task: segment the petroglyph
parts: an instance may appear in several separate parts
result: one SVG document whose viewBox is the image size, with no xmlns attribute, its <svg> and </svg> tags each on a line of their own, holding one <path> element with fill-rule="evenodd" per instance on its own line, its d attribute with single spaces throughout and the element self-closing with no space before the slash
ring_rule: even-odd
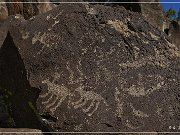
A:
<svg viewBox="0 0 180 135">
<path fill-rule="evenodd" d="M 156 52 L 155 56 L 148 56 L 144 57 L 139 60 L 131 61 L 133 62 L 128 61 L 124 63 L 120 63 L 119 66 L 122 68 L 126 68 L 124 69 L 129 68 L 136 68 L 134 69 L 140 68 L 147 65 L 147 64 L 159 66 L 163 68 L 168 68 L 170 64 L 169 60 L 162 54 L 160 54 L 160 51 L 156 49 L 155 50 L 155 54 Z"/>
<path fill-rule="evenodd" d="M 76 125 L 74 129 L 76 131 L 81 131 L 82 127 L 83 129 L 83 124 L 78 124 L 80 125 Z"/>
<path fill-rule="evenodd" d="M 105 100 L 101 95 L 96 93 L 92 91 L 84 91 L 84 86 L 81 85 L 81 86 L 75 89 L 75 92 L 78 92 L 80 95 L 80 99 L 78 101 L 74 102 L 72 102 L 72 106 L 73 105 L 75 109 L 82 108 L 82 111 L 88 115 L 88 116 L 92 116 L 97 110 L 101 102 L 103 102 L 107 107 L 108 105 Z M 88 101 L 90 101 L 90 105 L 86 108 L 84 108 L 88 103 Z"/>
<path fill-rule="evenodd" d="M 160 37 L 157 36 L 150 32 L 149 33 L 152 39 L 153 38 L 154 40 L 158 40 Z"/>
<path fill-rule="evenodd" d="M 81 82 L 83 79 L 83 75 L 84 75 L 81 68 L 81 60 L 78 60 L 78 64 L 76 65 L 76 69 L 79 74 L 79 75 L 80 76 L 75 78 L 73 70 L 70 68 L 70 66 L 69 62 L 66 63 L 66 67 L 69 72 L 70 76 L 69 74 L 69 84 L 74 84 L 81 83 Z"/>
<path fill-rule="evenodd" d="M 126 88 L 126 91 L 128 91 L 128 95 L 129 94 L 136 97 L 145 96 L 146 95 L 145 88 L 143 86 L 139 86 L 133 85 L 129 88 Z"/>
<path fill-rule="evenodd" d="M 140 49 L 138 47 L 134 46 L 134 56 L 136 61 L 139 57 L 139 53 Z"/>
<path fill-rule="evenodd" d="M 172 104 L 170 107 L 169 105 L 169 110 L 168 111 L 170 116 L 173 117 L 175 115 L 174 112 Z"/>
<path fill-rule="evenodd" d="M 63 11 L 59 12 L 56 16 L 54 16 L 51 14 L 49 14 L 46 18 L 47 21 L 51 19 L 55 20 L 59 17 L 58 16 L 62 15 Z"/>
<path fill-rule="evenodd" d="M 153 76 L 151 76 L 151 78 L 155 78 L 157 82 L 158 81 L 159 81 L 158 83 L 154 85 L 147 89 L 146 87 L 145 89 L 145 87 L 142 82 L 143 82 L 141 74 L 139 74 L 139 80 L 137 85 L 134 85 L 134 83 L 131 87 L 123 89 L 129 93 L 127 94 L 129 94 L 136 97 L 146 96 L 154 92 L 155 91 L 159 90 L 163 88 L 165 88 L 165 84 L 162 77 L 157 75 Z M 148 77 L 150 77 L 149 75 Z"/>
<path fill-rule="evenodd" d="M 67 97 L 68 96 L 70 96 L 71 95 L 68 89 L 69 88 L 67 88 L 63 85 L 60 86 L 60 85 L 55 84 L 55 80 L 56 81 L 59 79 L 60 75 L 61 74 L 56 73 L 54 76 L 54 78 L 52 82 L 48 79 L 42 81 L 42 83 L 47 85 L 48 89 L 48 92 L 44 94 L 40 95 L 40 98 L 45 98 L 50 95 L 50 99 L 49 97 L 48 100 L 44 101 L 42 101 L 42 105 L 43 104 L 47 107 L 45 108 L 50 108 L 50 110 L 53 114 L 56 110 L 62 103 Z M 55 96 L 55 99 L 53 99 L 53 96 Z"/>
<path fill-rule="evenodd" d="M 143 126 L 144 124 L 143 122 L 143 125 L 139 125 L 135 126 L 128 120 L 126 120 L 126 124 L 125 125 L 129 128 L 134 130 L 139 128 Z"/>
<path fill-rule="evenodd" d="M 143 117 L 148 117 L 150 116 L 145 113 L 139 110 L 136 110 L 130 102 L 130 107 L 132 108 L 134 115 L 140 117 L 145 118 Z"/>
<path fill-rule="evenodd" d="M 21 31 L 23 41 L 24 40 L 28 38 L 30 33 L 29 32 Z"/>
<path fill-rule="evenodd" d="M 154 51 L 155 49 L 155 54 L 154 63 L 159 66 L 164 68 L 168 68 L 170 64 L 170 61 L 162 54 L 161 53 L 158 49 L 155 48 Z M 153 61 L 152 60 L 152 62 L 153 62 Z"/>
<path fill-rule="evenodd" d="M 116 20 L 112 21 L 114 20 L 109 20 L 108 19 L 107 24 L 112 26 L 113 29 L 114 27 L 114 29 L 127 37 L 131 35 L 127 32 L 131 31 L 129 30 L 127 25 L 123 22 L 119 20 Z"/>
<path fill-rule="evenodd" d="M 34 44 L 38 41 L 43 45 L 41 49 L 38 53 L 39 54 L 43 51 L 45 47 L 50 48 L 55 47 L 53 48 L 57 48 L 57 46 L 60 42 L 61 38 L 59 35 L 52 33 L 46 33 L 46 32 L 42 34 L 40 33 L 42 32 L 37 32 L 39 33 L 35 33 L 34 37 L 32 39 L 32 44 Z"/>
<path fill-rule="evenodd" d="M 59 19 L 57 22 L 56 20 L 52 26 L 53 27 L 57 24 L 59 23 Z"/>
<path fill-rule="evenodd" d="M 163 77 L 160 75 L 152 75 L 152 74 L 144 76 L 143 75 L 139 73 L 138 75 L 138 79 L 136 83 L 130 85 L 130 87 L 127 87 L 128 83 L 128 81 L 124 78 L 122 78 L 119 82 L 119 87 L 115 87 L 115 91 L 114 95 L 116 103 L 116 107 L 115 112 L 116 116 L 121 118 L 123 124 L 129 128 L 132 129 L 136 129 L 140 128 L 144 125 L 143 121 L 139 122 L 142 124 L 137 125 L 137 123 L 133 123 L 133 121 L 127 117 L 127 115 L 128 114 L 124 113 L 127 108 L 128 107 L 131 111 L 130 115 L 135 118 L 139 117 L 142 119 L 146 119 L 150 118 L 151 115 L 141 110 L 138 110 L 133 102 L 130 102 L 128 101 L 129 97 L 137 98 L 141 97 L 148 96 L 154 92 L 160 90 L 166 90 L 166 85 L 164 81 L 164 77 Z M 157 112 L 155 109 L 155 113 L 159 113 L 157 114 L 159 115 L 161 110 L 157 110 L 160 112 Z M 146 80 L 148 80 L 147 84 L 143 82 Z"/>
<path fill-rule="evenodd" d="M 97 13 L 97 11 L 93 8 L 89 7 L 89 5 L 88 4 L 84 4 L 86 9 L 88 12 L 87 14 L 94 15 L 98 14 Z"/>
<path fill-rule="evenodd" d="M 54 26 L 60 22 L 60 20 L 57 20 L 58 16 L 59 16 L 63 13 L 61 12 L 59 13 L 55 16 L 54 16 L 51 14 L 49 14 L 46 18 L 47 21 L 51 19 L 52 20 L 54 20 L 54 22 L 51 27 L 52 28 L 48 28 L 48 31 L 51 31 Z"/>
<path fill-rule="evenodd" d="M 76 67 L 77 70 L 80 76 L 79 79 L 78 83 L 79 82 L 81 82 L 83 78 L 84 75 L 85 79 L 87 77 L 83 74 L 82 70 L 81 59 L 80 60 L 79 58 L 78 63 Z"/>
<path fill-rule="evenodd" d="M 115 94 L 115 101 L 117 102 L 117 106 L 116 113 L 118 117 L 122 118 L 123 112 L 123 105 L 124 103 L 122 97 L 122 92 L 121 94 L 117 87 L 116 86 L 115 91 L 116 89 Z M 121 97 L 120 98 L 120 96 L 121 96 Z"/>
<path fill-rule="evenodd" d="M 74 72 L 71 70 L 69 62 L 67 62 L 66 67 L 69 72 L 70 76 L 69 74 L 69 84 L 76 84 L 77 82 L 77 81 L 74 77 Z"/>
</svg>

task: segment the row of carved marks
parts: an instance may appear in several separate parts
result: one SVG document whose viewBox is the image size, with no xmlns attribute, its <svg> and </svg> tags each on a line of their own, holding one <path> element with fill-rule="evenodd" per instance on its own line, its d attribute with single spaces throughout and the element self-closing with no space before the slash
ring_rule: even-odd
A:
<svg viewBox="0 0 180 135">
<path fill-rule="evenodd" d="M 34 44 L 38 41 L 40 42 L 42 46 L 41 49 L 37 54 L 38 55 L 45 51 L 44 49 L 48 48 L 49 49 L 53 48 L 57 48 L 59 43 L 62 41 L 62 37 L 60 35 L 50 32 L 41 33 L 43 32 L 37 32 L 33 35 L 35 36 L 32 38 L 32 44 Z M 21 35 L 24 37 L 22 38 L 26 38 L 28 37 L 27 33 L 26 35 Z"/>
<path fill-rule="evenodd" d="M 53 81 L 51 82 L 49 78 L 42 81 L 42 83 L 47 85 L 48 89 L 48 92 L 39 96 L 39 97 L 43 99 L 42 104 L 45 105 L 45 106 L 48 111 L 48 108 L 53 115 L 55 111 L 56 111 L 58 107 L 60 107 L 63 102 L 69 97 L 68 100 L 68 105 L 70 105 L 69 108 L 74 107 L 72 108 L 77 109 L 81 108 L 83 112 L 89 116 L 91 116 L 97 111 L 100 104 L 100 103 L 104 103 L 107 107 L 108 105 L 103 97 L 99 94 L 92 91 L 86 91 L 83 85 L 81 85 L 77 88 L 76 88 L 74 92 L 70 92 L 70 90 L 62 84 L 63 85 L 59 85 L 55 83 L 60 77 L 60 75 L 59 73 L 55 73 Z M 73 98 L 77 94 L 81 95 L 80 96 L 80 98 L 78 101 L 74 101 Z M 86 109 L 86 105 L 90 105 L 87 107 Z"/>
<path fill-rule="evenodd" d="M 134 102 L 134 100 L 127 100 L 130 99 L 138 99 L 142 98 L 146 100 L 149 100 L 151 95 L 152 95 L 161 91 L 165 91 L 166 89 L 166 85 L 164 81 L 164 78 L 160 75 L 150 75 L 144 76 L 140 74 L 138 74 L 138 77 L 137 84 L 134 84 L 128 85 L 129 81 L 124 78 L 123 77 L 119 83 L 120 85 L 117 87 L 115 87 L 115 91 L 114 95 L 117 107 L 115 113 L 117 117 L 121 118 L 122 121 L 125 126 L 133 130 L 137 130 L 145 126 L 146 126 L 145 120 L 146 121 L 148 120 L 146 119 L 151 119 L 152 115 L 154 116 L 159 115 L 163 115 L 161 114 L 157 114 L 157 110 L 160 109 L 156 106 L 156 102 L 154 105 L 154 108 L 151 113 L 143 110 L 140 110 L 143 108 L 137 109 L 138 103 Z M 146 83 L 143 83 L 145 78 L 149 79 L 150 82 L 147 83 L 155 82 L 154 85 L 150 84 L 151 87 L 147 86 Z M 134 123 L 136 122 L 132 119 L 138 119 L 139 123 L 140 124 Z M 127 115 L 126 111 L 127 109 L 130 110 L 131 110 Z M 146 106 L 145 108 L 152 109 L 150 106 Z"/>
</svg>

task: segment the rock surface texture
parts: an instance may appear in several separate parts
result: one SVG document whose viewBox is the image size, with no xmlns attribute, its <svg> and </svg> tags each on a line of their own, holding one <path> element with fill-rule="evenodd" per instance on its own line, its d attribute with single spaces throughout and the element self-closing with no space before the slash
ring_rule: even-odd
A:
<svg viewBox="0 0 180 135">
<path fill-rule="evenodd" d="M 166 18 L 162 5 L 161 5 L 159 0 L 50 0 L 55 3 L 56 2 L 73 2 L 77 1 L 79 2 L 83 1 L 88 2 L 96 2 L 103 5 L 116 6 L 122 6 L 126 8 L 126 9 L 134 12 L 138 12 L 142 14 L 146 21 L 147 21 L 152 25 L 160 29 L 160 30 L 164 30 L 167 24 L 166 19 Z M 129 3 L 131 2 L 136 2 L 134 3 Z M 144 2 L 149 2 L 147 3 L 142 3 Z M 112 3 L 115 2 L 117 3 Z"/>
<path fill-rule="evenodd" d="M 23 15 L 25 19 L 29 19 L 34 16 L 40 14 L 47 12 L 51 10 L 56 7 L 54 4 L 50 3 L 50 1 L 48 0 L 26 0 L 22 1 L 27 3 L 22 3 L 21 4 L 22 0 L 4 0 L 9 3 L 4 4 L 7 6 L 9 16 L 10 15 L 14 15 L 19 14 Z M 39 3 L 41 2 L 47 2 L 45 3 Z M 1 20 L 1 15 L 0 18 Z M 18 2 L 20 3 L 17 3 Z"/>
<path fill-rule="evenodd" d="M 37 101 L 32 103 L 37 107 L 37 111 L 42 117 L 42 121 L 55 131 L 69 131 L 73 132 L 78 131 L 99 131 L 103 132 L 108 131 L 176 131 L 169 128 L 170 126 L 179 124 L 180 98 L 179 84 L 180 70 L 179 55 L 176 46 L 169 42 L 165 34 L 151 25 L 138 13 L 134 13 L 127 10 L 122 7 L 115 7 L 100 5 L 78 4 L 60 4 L 57 8 L 47 13 L 37 16 L 30 20 L 26 21 L 20 17 L 12 17 L 7 22 L 8 28 L 13 39 L 9 44 L 14 44 L 20 55 L 18 56 L 23 62 L 24 66 L 24 70 L 18 70 L 18 75 L 22 75 L 20 80 L 26 80 L 29 82 L 18 81 L 15 73 L 10 81 L 6 82 L 9 78 L 5 77 L 1 83 L 4 87 L 13 82 L 15 88 L 14 92 L 15 96 L 12 99 L 19 94 L 26 93 L 27 98 L 32 99 L 28 95 L 33 94 L 33 91 L 41 90 L 39 96 L 33 96 Z M 12 69 L 10 71 L 14 69 L 12 57 L 4 56 L 6 54 L 1 54 L 6 61 L 11 60 L 9 63 Z M 2 66 L 6 66 L 1 64 L 1 72 L 4 74 L 11 74 Z M 16 88 L 18 83 L 21 84 L 21 89 Z M 26 98 L 22 100 L 28 102 Z M 22 85 L 27 82 L 26 86 Z"/>
<path fill-rule="evenodd" d="M 162 5 L 161 6 L 160 1 L 158 0 L 148 0 L 150 2 L 148 3 L 142 3 L 140 4 L 141 10 L 142 15 L 143 15 L 148 22 L 152 25 L 160 29 L 160 30 L 164 30 L 165 25 L 167 25 L 167 21 Z M 147 0 L 138 0 L 140 2 L 147 2 Z M 152 2 L 158 2 L 160 3 L 150 3 Z"/>
<path fill-rule="evenodd" d="M 4 19 L 5 21 L 8 16 L 8 10 L 6 4 L 5 5 L 4 0 L 0 0 L 0 22 L 4 21 Z"/>
<path fill-rule="evenodd" d="M 169 28 L 168 35 L 172 43 L 176 44 L 179 50 L 180 50 L 180 24 L 178 22 L 174 21 L 173 20 L 170 24 Z"/>
</svg>

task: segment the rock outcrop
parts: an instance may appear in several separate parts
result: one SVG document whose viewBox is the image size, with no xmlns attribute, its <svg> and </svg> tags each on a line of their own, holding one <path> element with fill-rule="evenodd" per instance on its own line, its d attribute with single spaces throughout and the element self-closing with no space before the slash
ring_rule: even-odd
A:
<svg viewBox="0 0 180 135">
<path fill-rule="evenodd" d="M 36 107 L 35 102 L 37 98 L 39 93 L 38 89 L 34 88 L 30 86 L 27 79 L 26 78 L 26 70 L 24 69 L 24 65 L 20 55 L 19 54 L 17 48 L 16 48 L 12 38 L 9 33 L 8 34 L 0 50 L 0 94 L 3 98 L 3 100 L 6 104 L 9 113 L 7 114 L 8 119 L 7 123 L 12 126 L 8 126 L 8 127 L 25 128 L 35 128 L 40 129 L 43 131 L 51 131 L 50 129 L 46 127 L 47 126 L 40 121 L 42 121 L 39 115 L 37 115 L 35 111 Z M 1 107 L 3 107 L 2 103 L 1 102 Z"/>
<path fill-rule="evenodd" d="M 179 102 L 180 98 L 179 85 L 180 78 L 179 74 L 180 60 L 177 47 L 169 42 L 166 35 L 161 31 L 155 28 L 142 18 L 141 14 L 129 11 L 122 7 L 114 7 L 101 5 L 81 4 L 60 4 L 58 7 L 47 13 L 39 15 L 30 20 L 26 21 L 20 16 L 11 16 L 6 22 L 9 31 L 10 31 L 0 50 L 0 85 L 4 90 L 4 92 L 12 93 L 9 100 L 14 120 L 21 128 L 26 120 L 27 127 L 42 129 L 42 124 L 48 125 L 48 127 L 54 131 L 68 131 L 72 132 L 79 131 L 87 131 L 85 132 L 99 131 L 103 132 L 122 131 L 178 131 L 178 129 L 171 129 L 171 126 L 178 126 L 179 122 Z M 25 113 L 29 114 L 28 119 L 26 115 L 22 116 Z"/>
<path fill-rule="evenodd" d="M 5 5 L 4 0 L 0 0 L 0 23 L 7 19 L 8 15 L 8 10 L 6 4 Z"/>
<path fill-rule="evenodd" d="M 166 18 L 164 14 L 163 9 L 160 3 L 159 4 L 150 2 L 159 2 L 159 0 L 149 0 L 150 3 L 125 3 L 113 4 L 110 2 L 119 2 L 119 0 L 99 0 L 101 1 L 95 0 L 81 0 L 76 2 L 84 2 L 82 1 L 93 2 L 108 2 L 103 4 L 108 5 L 112 5 L 116 6 L 119 5 L 124 7 L 128 10 L 141 13 L 148 22 L 154 26 L 162 30 L 166 29 L 164 28 L 166 24 Z M 51 10 L 56 7 L 55 5 L 48 0 L 42 2 L 48 2 L 46 3 L 38 3 L 42 1 L 40 0 L 25 0 L 25 2 L 38 2 L 36 3 L 7 3 L 8 11 L 10 16 L 11 15 L 20 14 L 24 16 L 25 19 L 28 19 L 36 15 L 44 13 Z M 55 3 L 58 2 L 74 2 L 74 0 L 50 0 Z M 128 2 L 146 2 L 148 1 L 140 0 L 129 0 Z M 8 2 L 18 2 L 18 0 L 5 0 Z M 126 0 L 121 0 L 121 2 L 126 2 L 128 1 Z M 6 18 L 7 15 L 4 15 L 2 16 Z M 0 19 L 1 21 L 1 16 Z"/>
<path fill-rule="evenodd" d="M 160 29 L 160 30 L 164 30 L 166 28 L 167 22 L 166 15 L 165 17 L 164 11 L 162 5 L 161 5 L 159 0 L 125 0 L 78 0 L 78 2 L 84 1 L 87 2 L 98 2 L 92 4 L 99 4 L 113 6 L 122 6 L 126 8 L 126 9 L 134 12 L 138 12 L 142 14 L 146 21 L 147 21 L 152 25 Z M 76 0 L 50 0 L 55 3 L 56 2 L 73 2 Z M 138 2 L 136 3 L 130 3 L 132 2 Z M 142 3 L 144 2 L 150 2 L 148 3 Z M 112 3 L 115 2 L 117 3 Z M 155 2 L 157 3 L 154 3 Z"/>
<path fill-rule="evenodd" d="M 20 0 L 6 0 L 6 2 L 12 2 L 10 3 L 6 3 L 8 11 L 8 15 L 14 15 L 19 14 L 23 15 L 25 19 L 29 19 L 34 16 L 40 14 L 47 12 L 51 10 L 56 7 L 54 4 L 50 3 L 50 1 L 48 0 L 24 0 L 23 2 L 28 2 L 26 3 L 21 3 L 22 1 Z M 39 3 L 41 2 L 47 2 L 45 3 Z M 20 3 L 16 3 L 17 2 L 18 2 Z M 30 3 L 31 2 L 33 3 Z"/>
<path fill-rule="evenodd" d="M 160 29 L 160 30 L 164 30 L 164 28 L 163 28 L 166 23 L 166 18 L 164 13 L 163 8 L 159 0 L 147 0 L 149 1 L 145 0 L 121 0 L 121 2 L 140 2 L 138 3 L 128 3 L 130 4 L 127 3 L 124 4 L 122 3 L 117 4 L 120 5 L 124 6 L 127 9 L 134 12 L 138 12 L 142 14 L 142 15 L 145 19 L 147 21 L 152 25 Z M 113 1 L 117 2 L 120 0 L 109 0 L 109 2 Z M 144 2 L 150 2 L 148 3 L 142 3 Z M 158 2 L 160 3 L 152 3 L 154 2 Z M 118 5 L 116 4 L 115 4 L 113 5 Z"/>
<path fill-rule="evenodd" d="M 151 2 L 149 3 L 144 4 L 146 3 L 144 3 L 140 4 L 141 10 L 142 15 L 143 15 L 148 22 L 161 30 L 164 30 L 165 29 L 165 25 L 167 25 L 167 19 L 164 12 L 162 5 L 161 5 L 159 0 L 148 0 Z M 145 0 L 139 0 L 141 3 L 141 1 L 144 2 L 142 1 L 148 2 Z M 150 3 L 153 2 L 159 2 L 159 4 L 157 3 Z"/>
<path fill-rule="evenodd" d="M 167 33 L 172 43 L 176 44 L 180 51 L 180 24 L 178 22 L 174 21 L 173 20 L 170 24 L 169 28 L 168 33 Z"/>
</svg>

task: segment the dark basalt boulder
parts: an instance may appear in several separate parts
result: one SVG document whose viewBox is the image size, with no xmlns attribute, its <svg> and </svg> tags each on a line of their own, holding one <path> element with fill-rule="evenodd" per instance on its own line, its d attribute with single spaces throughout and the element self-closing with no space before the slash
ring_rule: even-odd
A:
<svg viewBox="0 0 180 135">
<path fill-rule="evenodd" d="M 168 33 L 167 33 L 172 43 L 176 44 L 179 50 L 180 48 L 180 24 L 176 21 L 172 21 L 170 24 L 169 28 Z"/>
<path fill-rule="evenodd" d="M 164 30 L 166 27 L 166 25 L 168 25 L 166 16 L 165 15 L 162 5 L 161 5 L 159 0 L 49 0 L 52 2 L 56 4 L 61 4 L 56 2 L 90 2 L 92 4 L 99 4 L 109 6 L 122 6 L 129 10 L 133 12 L 138 12 L 142 14 L 146 21 L 147 21 L 152 25 L 160 29 L 160 30 Z M 144 3 L 144 2 L 148 2 L 149 3 Z M 135 3 L 132 3 L 133 2 Z M 157 3 L 154 3 L 155 2 Z"/>
<path fill-rule="evenodd" d="M 36 88 L 31 87 L 26 77 L 26 71 L 22 60 L 17 48 L 16 47 L 10 34 L 8 32 L 7 36 L 0 49 L 0 97 L 1 95 L 2 99 L 0 102 L 0 108 L 4 108 L 4 110 L 0 111 L 0 115 L 4 115 L 0 119 L 1 128 L 33 128 L 39 129 L 45 132 L 46 131 L 51 131 L 51 129 L 46 126 L 47 125 L 42 122 L 42 119 L 36 111 L 36 106 L 35 104 L 38 97 L 40 91 Z"/>
<path fill-rule="evenodd" d="M 19 55 L 23 62 L 24 66 L 23 74 L 28 82 L 31 88 L 35 88 L 33 91 L 41 91 L 38 97 L 33 100 L 36 107 L 36 112 L 42 117 L 42 121 L 48 125 L 55 131 L 67 131 L 71 132 L 82 131 L 90 132 L 95 131 L 99 131 L 103 132 L 108 131 L 178 131 L 170 128 L 173 126 L 178 126 L 179 122 L 180 94 L 179 90 L 180 58 L 176 46 L 168 41 L 165 34 L 151 25 L 138 13 L 131 12 L 122 7 L 114 7 L 101 5 L 79 4 L 60 4 L 57 8 L 45 14 L 39 15 L 27 22 L 20 17 L 11 17 L 8 27 L 15 46 L 18 49 Z M 5 77 L 1 83 L 3 85 L 14 83 L 14 94 L 32 92 L 31 89 L 19 89 L 17 84 L 15 75 L 9 77 Z M 11 71 L 1 72 L 7 75 L 16 72 Z M 9 51 L 7 62 L 12 59 Z M 14 69 L 14 60 L 9 66 Z M 4 65 L 1 64 L 1 70 L 4 69 Z M 12 81 L 7 83 L 10 77 Z M 23 95 L 19 97 L 25 98 Z M 15 105 L 21 103 L 13 103 Z M 19 78 L 19 81 L 23 79 Z M 18 84 L 24 84 L 24 82 Z"/>
</svg>

